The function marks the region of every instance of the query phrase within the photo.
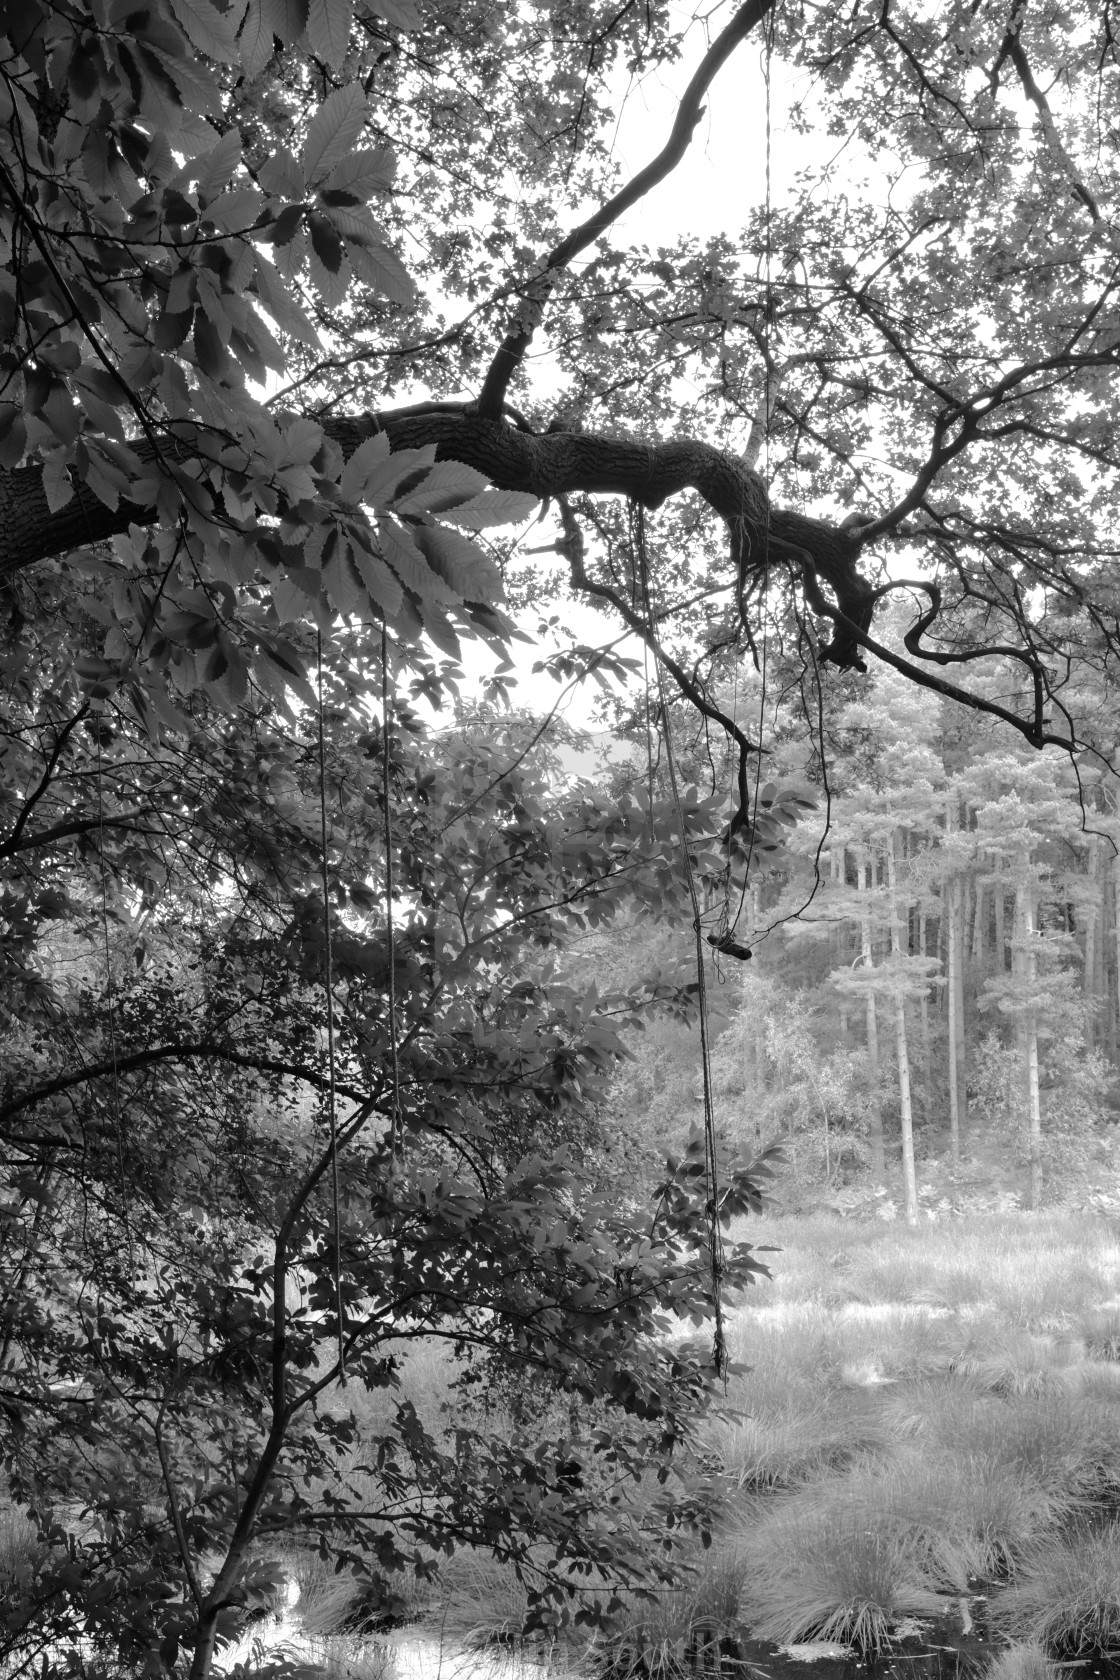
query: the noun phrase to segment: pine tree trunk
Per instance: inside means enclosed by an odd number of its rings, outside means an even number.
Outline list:
[[[1018,877],[1015,881],[1012,926],[1011,973],[1016,993],[1023,992],[1026,973],[1025,932],[1025,890],[1023,880]],[[1027,1049],[1028,1037],[1023,1014],[1020,1010],[1015,1016],[1015,1036],[1024,1082],[1021,1090],[1018,1110],[1019,1120],[1019,1142],[1023,1154],[1029,1156],[1029,1100],[1027,1074]]]
[[[963,1150],[966,1142],[968,1118],[967,1075],[967,1046],[965,1024],[965,976],[966,972],[965,909],[967,902],[967,880],[959,882],[958,910],[956,928],[957,950],[955,993],[957,1060],[956,1068],[957,1084],[957,1107],[959,1131],[958,1150]]]
[[[899,902],[896,857],[897,833],[891,839],[887,855],[892,955],[897,966],[897,990],[895,998],[895,1029],[899,1087],[900,1119],[905,1214],[909,1224],[917,1223],[918,1212],[909,1062],[905,1002],[901,907]]]
[[[927,1112],[931,1059],[929,1001],[928,988],[922,991],[920,1006],[920,1013],[923,1065],[923,1076],[927,1091]],[[924,906],[919,910],[918,935],[919,954],[924,958],[927,954],[927,918]]]
[[[1033,1211],[1040,1210],[1042,1196],[1041,1127],[1037,1017],[1035,1007],[1026,1010],[1024,1019],[1028,1105],[1028,1147],[1030,1171],[1029,1207]],[[1023,926],[1026,943],[1025,978],[1032,994],[1037,980],[1037,957],[1034,945],[1034,912],[1032,884],[1028,879],[1024,884],[1024,905]]]
[[[1120,852],[1113,858],[1112,871],[1113,903],[1113,950],[1116,972],[1116,1018],[1120,1029]]]
[[[885,1153],[881,1107],[879,1093],[879,1056],[876,1003],[873,993],[869,988],[866,1005],[866,1038],[873,1085],[869,1123],[869,1138],[872,1177],[877,1184],[885,1181]],[[868,901],[860,919],[862,965],[869,970],[874,967],[870,904],[873,887],[873,864],[869,857],[861,871]]]
[[[1101,996],[1104,1014],[1105,1034],[1109,1058],[1115,1063],[1117,1055],[1117,1012],[1116,1007],[1117,977],[1115,965],[1115,954],[1108,937],[1108,929],[1115,923],[1116,909],[1116,884],[1114,875],[1109,866],[1109,848],[1103,847],[1101,864],[1102,918],[1101,938],[1102,962]]]
[[[996,865],[999,875],[993,889],[995,914],[995,940],[994,965],[997,973],[1002,974],[1006,972],[1007,962],[1005,916],[1005,896],[1002,875],[1002,859],[998,859]]]
[[[974,971],[981,974],[985,971],[986,943],[986,933],[985,916],[987,908],[984,885],[978,879],[975,884],[971,947],[971,957]]]
[[[865,867],[865,888],[868,898],[868,904],[861,916],[861,951],[863,966],[869,970],[874,967],[871,926],[870,897],[873,886],[873,871],[872,864],[869,859]],[[873,1072],[877,1075],[879,1066],[876,1002],[874,994],[869,988],[867,995],[866,1014],[866,1035],[867,1049]]]
[[[1099,891],[1097,876],[1097,844],[1095,835],[1089,834],[1088,839],[1088,854],[1086,868],[1085,940],[1083,978],[1083,995],[1088,1006],[1084,1013],[1084,1029],[1086,1045],[1090,1048],[1094,1045],[1096,1036],[1096,1015],[1093,1005],[1098,994],[1098,933],[1100,920]]]
[[[838,844],[832,847],[830,853],[830,881],[834,888],[843,889],[846,879],[846,848]],[[841,990],[838,995],[839,1028],[841,1045],[847,1050],[850,1040],[850,1031],[847,998]],[[830,939],[830,947],[834,948],[837,956],[842,957],[848,945],[847,923],[845,921]]]
[[[959,1102],[959,1066],[960,1054],[958,1017],[956,998],[960,982],[958,970],[959,966],[960,944],[958,936],[959,918],[958,897],[959,880],[951,877],[946,883],[944,891],[947,953],[948,1075],[950,1154],[953,1168],[959,1167],[960,1161],[961,1128]]]

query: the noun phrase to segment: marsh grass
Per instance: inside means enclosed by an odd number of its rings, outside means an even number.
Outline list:
[[[988,1304],[1007,1321],[1038,1329],[1056,1328],[1076,1314],[1095,1311],[1115,1291],[1120,1280],[1120,1247],[1112,1230],[1101,1220],[1055,1212],[1044,1214],[1007,1214],[948,1220],[912,1228],[824,1216],[790,1219],[774,1216],[745,1222],[734,1232],[752,1242],[771,1244],[781,1251],[767,1256],[775,1280],[765,1293],[782,1302],[824,1300],[830,1293],[870,1302],[916,1303],[964,1310]]]
[[[764,1492],[790,1488],[885,1448],[890,1440],[879,1419],[855,1406],[842,1407],[821,1400],[811,1411],[783,1410],[764,1417],[746,1416],[740,1422],[712,1425],[705,1434],[705,1445],[718,1459],[723,1474],[737,1491]]]
[[[1062,1671],[1048,1659],[1041,1646],[1034,1642],[1028,1641],[1011,1645],[997,1655],[985,1672],[984,1680],[1059,1680]]]
[[[884,1466],[851,1475],[837,1494],[863,1512],[869,1525],[905,1540],[925,1576],[940,1588],[963,1593],[975,1577],[988,1579],[1009,1573],[1056,1520],[1054,1502],[1012,1470],[985,1459],[913,1448]]]
[[[696,1650],[715,1645],[728,1631],[738,1627],[744,1565],[741,1550],[733,1537],[726,1537],[694,1556],[690,1573],[679,1588],[648,1598],[627,1594],[627,1608],[613,1617],[595,1652],[613,1677],[641,1676],[656,1680],[689,1672]]]
[[[338,1572],[314,1550],[298,1549],[285,1554],[283,1560],[284,1574],[299,1588],[294,1611],[303,1633],[312,1638],[326,1638],[343,1632],[359,1604],[362,1590],[359,1581],[347,1571]]]
[[[1086,1312],[1080,1318],[1078,1327],[1085,1342],[1087,1355],[1094,1359],[1120,1363],[1120,1306],[1101,1306]]]
[[[998,1319],[987,1319],[980,1325],[973,1325],[954,1362],[955,1370],[960,1376],[973,1379],[977,1385],[1001,1396],[1041,1395],[1059,1389],[1065,1380],[1065,1374],[1082,1346],[1068,1337],[1061,1338],[1033,1333],[1021,1327],[1000,1327]]]
[[[898,1622],[908,1615],[936,1613],[943,1605],[932,1581],[923,1573],[910,1538],[875,1524],[868,1510],[855,1503],[822,1507],[809,1499],[781,1506],[742,1542],[743,1588],[739,1612],[756,1637],[792,1643],[812,1638],[839,1641],[868,1656],[881,1652]]]
[[[1107,1527],[1054,1537],[1036,1551],[1013,1585],[993,1599],[990,1608],[993,1625],[1015,1638],[1033,1641],[1049,1656],[1063,1661],[1120,1649],[1120,1522],[1111,1522]]]
[[[423,1625],[430,1631],[437,1631],[442,1642],[469,1648],[497,1645],[518,1647],[522,1641],[529,1596],[511,1564],[478,1551],[461,1551],[441,1565],[439,1586]]]
[[[676,1589],[624,1596],[626,1606],[591,1645],[570,1642],[561,1658],[648,1680],[666,1680],[687,1670],[696,1649],[745,1630],[784,1642],[827,1637],[869,1654],[882,1650],[903,1617],[944,1612],[947,1595],[974,1591],[976,1578],[1010,1583],[998,1596],[1002,1629],[1017,1640],[996,1662],[990,1680],[1056,1680],[1050,1656],[1120,1634],[1120,1607],[1110,1596],[1119,1546],[1077,1526],[1120,1491],[1120,1243],[1100,1220],[1054,1214],[960,1219],[912,1229],[824,1217],[749,1220],[737,1235],[783,1250],[766,1256],[775,1280],[749,1293],[727,1314],[732,1357],[750,1369],[734,1374],[696,1443],[703,1471],[718,1469],[712,1549],[690,1553]],[[441,1564],[440,1581],[428,1593],[420,1629],[449,1647],[520,1650],[528,1599],[510,1566],[467,1551]],[[401,1373],[401,1390],[435,1428],[444,1403],[457,1404],[456,1369],[440,1345],[417,1343]],[[343,1586],[320,1585],[316,1624],[326,1630],[342,1610]],[[635,1483],[631,1514],[640,1519],[648,1492]],[[370,1426],[398,1396],[384,1395],[371,1406]]]
[[[394,1680],[396,1665],[391,1647],[369,1637],[350,1634],[337,1634],[310,1639],[309,1654],[314,1664],[318,1680]]]
[[[922,1442],[943,1453],[1007,1468],[1047,1497],[1053,1522],[1064,1521],[1087,1503],[1111,1498],[1120,1482],[1120,1423],[1114,1399],[1102,1400],[1065,1382],[1044,1393],[999,1396],[958,1378],[919,1383],[884,1400],[885,1418],[903,1437]]]

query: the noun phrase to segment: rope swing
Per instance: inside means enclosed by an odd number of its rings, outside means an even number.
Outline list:
[[[666,759],[693,917],[698,991],[703,1089],[705,1157],[705,1207],[714,1327],[712,1364],[717,1376],[726,1382],[728,1359],[724,1329],[722,1296],[723,1246],[719,1215],[720,1197],[711,1066],[703,924],[681,797],[659,645],[653,632],[644,508],[637,502],[632,507],[647,645],[652,648]]]
[[[394,1177],[397,1166],[401,1126],[399,1058],[397,1022],[394,913],[393,907],[394,881],[389,732],[391,717],[387,626],[383,622],[381,640],[382,691],[382,785],[385,850],[385,877],[386,923],[388,947],[388,995],[387,1000],[391,1079],[390,1178]]]
[[[328,839],[326,807],[322,637],[321,629],[317,634],[317,706],[322,898],[328,1051],[328,1115],[330,1146],[333,1229],[333,1263],[337,1324],[339,1378],[342,1383],[346,1382],[345,1335],[341,1281],[340,1207],[336,1102],[336,1066],[333,982],[333,950],[329,898]]]

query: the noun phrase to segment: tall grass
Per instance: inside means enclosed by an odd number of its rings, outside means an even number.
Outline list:
[[[1017,1641],[995,1664],[990,1680],[1055,1680],[1051,1658],[1120,1634],[1120,1587],[1112,1594],[1119,1543],[1076,1526],[1120,1489],[1120,1242],[1103,1221],[1056,1214],[955,1220],[913,1229],[823,1217],[749,1220],[737,1235],[782,1249],[767,1257],[775,1276],[727,1313],[732,1357],[750,1369],[733,1376],[697,1444],[703,1471],[718,1470],[717,1532],[709,1553],[695,1552],[676,1590],[632,1596],[583,1659],[664,1679],[687,1668],[689,1648],[744,1630],[785,1643],[821,1636],[871,1654],[883,1650],[904,1617],[943,1611],[947,1594],[968,1594],[980,1580],[1010,1583],[998,1596],[1000,1627]],[[517,1647],[525,1624],[526,1594],[511,1568],[468,1551],[444,1563],[424,1609],[423,1629],[449,1647]],[[419,1343],[402,1370],[402,1390],[437,1430],[457,1372],[439,1344]],[[372,1399],[364,1428],[382,1425],[399,1396]],[[339,1610],[325,1585],[319,1619],[325,1631]],[[632,1494],[635,1519],[646,1495],[637,1484]],[[520,1424],[548,1431],[544,1415]]]
[[[1041,1647],[1037,1643],[1028,1641],[1012,1644],[997,1655],[985,1672],[984,1680],[1060,1680],[1061,1670],[1049,1660]]]
[[[859,1504],[824,1506],[801,1500],[778,1508],[761,1526],[742,1539],[743,1588],[739,1610],[755,1637],[792,1643],[812,1638],[839,1641],[866,1655],[875,1655],[886,1645],[895,1626],[908,1615],[936,1612],[943,1603],[931,1579],[922,1571],[910,1538],[875,1525]]]
[[[738,1624],[744,1567],[739,1547],[732,1536],[714,1542],[710,1550],[696,1554],[690,1574],[678,1589],[658,1592],[652,1599],[627,1594],[627,1608],[612,1617],[599,1650],[613,1677],[642,1676],[644,1680],[663,1680],[688,1670],[693,1649],[712,1645]]]
[[[1037,1329],[1057,1328],[1074,1315],[1094,1310],[1120,1287],[1120,1248],[1113,1230],[1102,1220],[1060,1213],[991,1215],[972,1219],[953,1219],[913,1228],[814,1216],[801,1219],[774,1217],[744,1222],[741,1233],[748,1241],[773,1244],[782,1251],[767,1257],[775,1280],[765,1291],[775,1302],[814,1301],[838,1307],[844,1301],[914,1303],[957,1310],[989,1305],[1006,1321]]]
[[[1016,1638],[1033,1641],[1051,1657],[1067,1660],[1114,1651],[1120,1644],[1120,1521],[1101,1528],[1055,1537],[1039,1549],[1012,1586],[992,1600],[991,1613],[993,1624]]]

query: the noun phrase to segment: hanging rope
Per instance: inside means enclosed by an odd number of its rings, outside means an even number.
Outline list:
[[[328,1048],[328,1114],[332,1178],[333,1262],[337,1323],[339,1379],[346,1382],[345,1333],[341,1279],[340,1203],[336,1101],[336,1067],[333,983],[333,951],[329,896],[328,841],[326,802],[322,643],[322,631],[317,631],[318,740],[322,896]]]
[[[105,963],[109,1042],[111,1059],[115,1141],[123,1223],[127,1241],[130,1269],[135,1270],[125,1158],[124,1128],[120,1094],[115,1012],[115,993],[108,922],[102,770],[102,714],[95,704],[93,716],[96,751],[96,779],[98,820],[101,917]]]
[[[733,927],[730,918],[735,828],[735,776],[736,742],[729,736],[727,740],[726,767],[728,789],[726,827],[727,856],[723,873],[724,881],[722,901],[715,935],[709,935],[709,943],[713,944],[716,953],[715,968],[720,986],[727,982],[718,957],[726,944],[735,944]],[[737,723],[738,701],[738,659],[733,657],[732,680],[731,719]]]
[[[768,678],[768,641],[767,606],[771,525],[771,496],[772,480],[771,457],[772,411],[775,399],[771,329],[774,310],[772,274],[773,235],[772,230],[772,57],[774,33],[774,13],[771,9],[764,22],[762,63],[765,131],[764,156],[764,235],[763,248],[764,270],[763,349],[764,369],[763,426],[763,460],[762,475],[766,491],[763,530],[762,583],[757,595],[761,610],[761,653],[758,662],[760,677],[759,713],[756,734],[758,745],[753,795],[752,821],[741,891],[732,929],[737,926],[747,896],[756,843],[758,803],[760,789]]]
[[[685,823],[659,648],[653,634],[644,510],[639,502],[634,513],[643,608],[648,636],[652,642],[660,714],[663,721],[666,758],[693,916],[697,974],[703,1089],[705,1156],[705,1196],[711,1289],[715,1323],[712,1362],[717,1375],[725,1381],[728,1359],[724,1329],[722,1297],[723,1247],[719,1215],[720,1198],[711,1067],[703,923]]]
[[[381,641],[382,682],[383,812],[385,844],[386,922],[388,945],[388,1019],[391,1079],[390,1177],[396,1172],[401,1126],[399,1059],[397,1029],[394,915],[393,906],[394,882],[389,731],[391,717],[387,628],[383,623]]]

